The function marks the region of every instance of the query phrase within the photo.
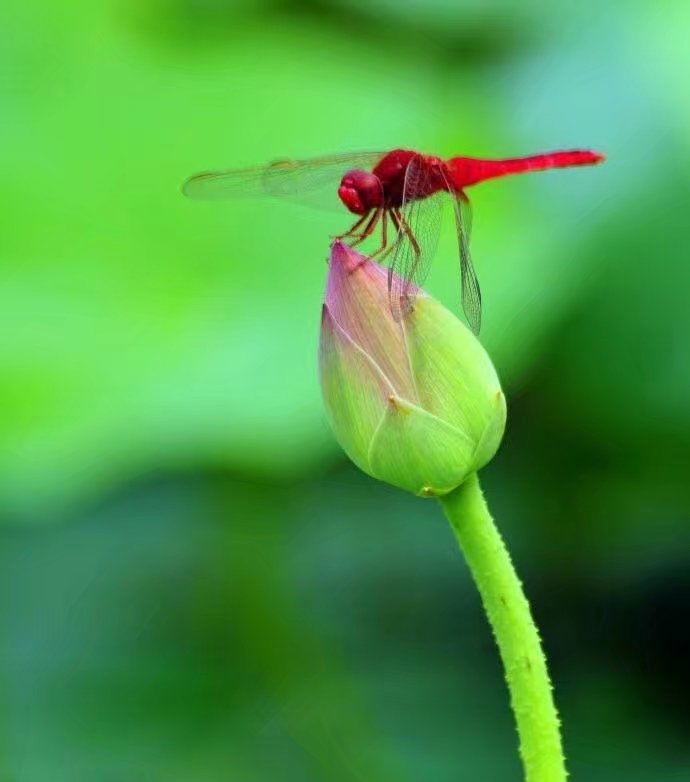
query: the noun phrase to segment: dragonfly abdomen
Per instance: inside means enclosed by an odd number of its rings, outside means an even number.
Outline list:
[[[455,157],[448,160],[447,165],[454,186],[459,190],[482,181],[507,175],[558,168],[597,164],[605,159],[602,154],[588,150],[567,150],[522,157],[495,160],[465,157]]]

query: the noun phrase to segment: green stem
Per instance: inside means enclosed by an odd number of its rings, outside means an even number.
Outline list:
[[[476,473],[455,490],[440,500],[478,588],[502,658],[520,742],[520,753],[524,767],[526,782],[564,782],[567,776],[560,734],[558,717],[552,694],[552,689],[540,640],[527,600],[504,543],[490,515]]]

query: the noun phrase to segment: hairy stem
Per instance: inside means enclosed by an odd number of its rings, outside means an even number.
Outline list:
[[[524,767],[526,782],[564,782],[567,776],[561,741],[558,716],[552,694],[552,689],[538,632],[531,614],[529,605],[504,543],[490,515],[476,473],[454,491],[440,499],[479,591],[502,658],[520,743],[520,753]]]

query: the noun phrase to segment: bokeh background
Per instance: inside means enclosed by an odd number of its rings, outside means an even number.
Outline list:
[[[0,660],[0,781],[5,782],[246,782],[467,781],[508,782],[521,778],[513,726],[496,652],[468,574],[438,507],[371,481],[347,464],[328,431],[320,403],[315,358],[328,237],[347,226],[347,217],[275,202],[194,203],[181,198],[178,184],[195,170],[325,153],[409,146],[436,153],[502,156],[589,146],[609,154],[605,166],[506,179],[475,188],[473,250],[485,297],[484,340],[505,383],[510,411],[505,445],[482,479],[526,585],[551,660],[573,781],[690,780],[688,674],[690,400],[688,207],[690,194],[690,9],[686,2],[605,4],[451,0],[105,0],[5,0],[0,7]],[[448,220],[429,289],[451,307],[459,302],[455,250]]]

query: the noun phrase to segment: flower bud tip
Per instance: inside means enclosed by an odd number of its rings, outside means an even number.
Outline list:
[[[333,265],[341,265],[349,275],[366,262],[366,257],[362,255],[338,239],[333,242],[330,263]]]

